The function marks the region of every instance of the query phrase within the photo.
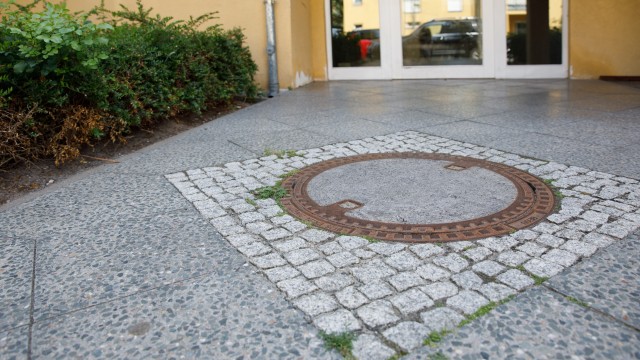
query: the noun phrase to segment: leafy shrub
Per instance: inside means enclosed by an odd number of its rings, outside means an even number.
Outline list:
[[[214,12],[188,21],[174,21],[171,17],[150,16],[151,9],[145,9],[139,0],[134,11],[123,6],[121,11],[112,12],[99,8],[86,13],[72,14],[64,5],[42,0],[36,0],[25,6],[13,5],[12,11],[5,11],[0,28],[0,124],[1,145],[0,168],[45,156],[53,156],[58,164],[78,156],[80,148],[104,137],[116,141],[133,126],[149,126],[161,119],[185,113],[199,113],[211,106],[228,104],[236,97],[254,98],[258,91],[253,79],[257,67],[244,43],[244,36],[240,30],[224,31],[218,25],[199,30],[206,23],[214,18]],[[43,10],[35,11],[38,4],[43,4]]]

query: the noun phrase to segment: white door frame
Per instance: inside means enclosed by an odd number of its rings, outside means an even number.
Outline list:
[[[561,78],[569,78],[569,73],[568,69],[569,59],[568,43],[569,39],[569,0],[562,0],[562,64],[544,65],[508,65],[506,56],[507,52],[506,39],[506,8],[504,0],[495,0],[495,28],[494,32],[495,36],[495,54],[506,54],[496,58],[495,67],[495,77],[499,79],[518,78],[524,79]]]
[[[380,46],[381,62],[380,66],[357,67],[333,67],[331,17],[330,0],[325,0],[325,21],[327,52],[327,67],[329,80],[379,80],[402,79],[485,78],[568,78],[568,38],[569,23],[568,10],[569,0],[563,0],[562,29],[562,65],[507,65],[506,30],[506,0],[482,0],[481,11],[483,53],[483,65],[477,65],[407,66],[403,66],[401,33],[401,0],[379,0],[380,24]]]

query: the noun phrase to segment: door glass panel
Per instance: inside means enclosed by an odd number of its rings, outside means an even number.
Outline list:
[[[481,0],[400,0],[402,12],[401,25],[403,60],[403,66],[454,65],[482,65],[482,49]]]
[[[514,65],[562,64],[562,0],[507,0],[506,4],[507,48],[507,64]]]
[[[331,18],[332,52],[333,67],[349,67],[380,66],[380,25],[379,0],[331,0]]]

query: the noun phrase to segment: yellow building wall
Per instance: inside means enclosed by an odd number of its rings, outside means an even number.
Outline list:
[[[640,45],[638,41],[638,34],[640,34],[640,0],[572,0],[570,4],[570,38],[569,42],[571,73],[572,78],[596,78],[601,75],[616,76],[640,76]]]

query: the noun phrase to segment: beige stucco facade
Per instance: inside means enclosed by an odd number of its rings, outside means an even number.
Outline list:
[[[625,76],[640,76],[640,49],[635,34],[640,33],[640,0],[569,0],[569,60],[570,76],[574,78],[596,78],[602,75]],[[281,88],[293,88],[315,81],[328,79],[327,35],[330,31],[326,26],[325,0],[275,0],[276,29],[279,82]],[[214,11],[218,11],[218,22],[225,28],[243,28],[248,44],[259,69],[255,80],[266,89],[268,78],[266,47],[266,25],[264,0],[185,0],[177,1],[155,0],[144,0],[146,7],[152,7],[155,13],[180,19]],[[353,0],[346,0],[344,9],[345,31],[357,24],[365,28],[379,28],[378,0],[363,0],[361,5],[353,7]],[[453,17],[442,0],[421,0],[421,7],[430,9],[429,13],[403,14],[416,22],[422,22],[439,17]],[[454,17],[475,16],[478,10],[475,0],[462,0],[462,11],[454,13]],[[98,4],[100,0],[66,0],[71,10],[86,10]],[[135,0],[104,0],[107,8],[116,9],[121,2],[131,8],[135,7]],[[559,17],[557,3],[562,0],[551,0],[550,21],[557,23]]]

